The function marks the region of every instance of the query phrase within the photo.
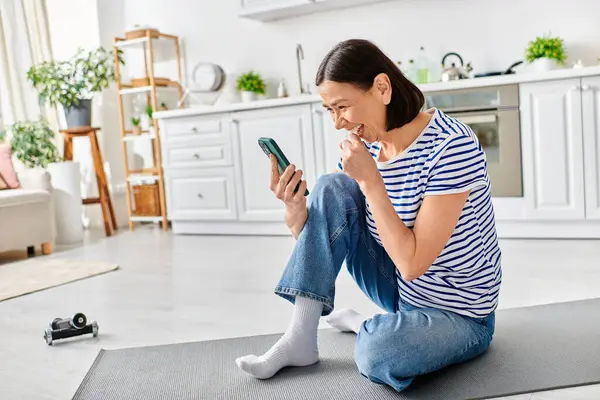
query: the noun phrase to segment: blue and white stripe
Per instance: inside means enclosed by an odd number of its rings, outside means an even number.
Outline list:
[[[470,190],[469,196],[453,233],[445,248],[424,275],[412,281],[406,281],[396,272],[400,296],[403,301],[418,307],[433,307],[447,310],[471,317],[483,318],[496,309],[502,276],[501,255],[495,228],[494,214],[485,154],[477,138],[469,127],[438,110],[434,110],[431,121],[418,138],[402,153],[391,160],[377,163],[391,201],[397,213],[408,228],[413,227],[423,200],[426,196],[451,194]],[[378,243],[382,244],[368,203],[366,209],[366,221],[371,233]],[[373,157],[378,160],[380,147],[378,143],[365,144]],[[337,166],[341,171],[341,163]]]

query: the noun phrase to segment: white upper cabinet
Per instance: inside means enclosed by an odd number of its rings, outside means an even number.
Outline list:
[[[307,180],[309,190],[315,182],[314,144],[312,137],[311,110],[310,105],[294,106],[241,112],[234,114],[233,127],[234,156],[236,160],[235,168],[236,194],[238,202],[239,217],[240,221],[284,221],[284,204],[270,191],[270,161],[258,144],[258,139],[262,137],[269,137],[274,139],[291,164],[302,170],[304,174],[303,179]]]
[[[579,78],[555,81],[521,84],[520,89],[524,189],[525,193],[527,218],[534,220],[577,220],[585,218],[585,202],[583,164],[583,146],[582,103]]]
[[[239,16],[249,18],[265,22],[271,21],[319,12],[381,2],[391,1],[393,0],[239,0],[241,4]]]
[[[583,131],[584,135],[584,170],[585,184],[586,206],[586,218],[600,220],[600,77],[591,77],[589,78],[583,78],[581,82],[582,104]]]
[[[341,151],[338,145],[346,138],[346,130],[335,130],[334,122],[329,114],[321,105],[313,104],[313,122],[315,137],[315,157],[317,168],[317,174],[320,175],[333,172],[335,170],[341,155]]]

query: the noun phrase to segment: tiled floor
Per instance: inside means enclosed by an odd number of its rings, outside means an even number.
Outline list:
[[[0,303],[0,400],[33,399],[51,400],[71,398],[101,348],[117,348],[282,332],[289,321],[291,306],[272,295],[272,289],[294,243],[290,237],[175,236],[153,228],[144,228],[132,232],[120,232],[116,237],[105,239],[97,234],[91,235],[86,246],[57,252],[50,257],[102,260],[117,263],[122,267],[117,271]],[[504,261],[504,281],[499,308],[506,308],[596,297],[600,296],[600,241],[533,241],[503,241]],[[88,338],[50,347],[45,344],[42,334],[47,323],[56,316],[66,316],[80,310],[100,324],[100,338]],[[355,286],[348,274],[342,273],[337,281],[337,304],[369,315],[378,311]],[[517,400],[600,399],[600,385],[510,397]],[[0,265],[13,259],[22,257],[22,253],[0,254]]]

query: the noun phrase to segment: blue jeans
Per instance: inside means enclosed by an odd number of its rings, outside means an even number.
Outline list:
[[[335,282],[344,260],[351,275],[361,290],[386,313],[378,314],[362,323],[356,339],[354,355],[359,372],[374,382],[388,385],[399,392],[406,388],[416,376],[435,371],[449,365],[464,362],[485,352],[491,343],[495,322],[494,313],[482,319],[471,318],[437,308],[416,308],[400,301],[395,276],[395,266],[383,247],[378,244],[368,231],[365,220],[365,199],[357,183],[342,172],[321,176],[312,190],[308,208],[308,218],[277,287],[275,293],[293,303],[297,295],[311,298],[324,303],[322,315],[329,315],[334,308]]]

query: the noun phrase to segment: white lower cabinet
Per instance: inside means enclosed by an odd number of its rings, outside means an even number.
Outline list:
[[[269,159],[258,145],[258,139],[262,137],[269,137],[275,140],[291,164],[295,165],[297,169],[302,169],[309,188],[315,181],[315,172],[314,149],[310,105],[301,105],[272,109],[248,111],[236,113],[233,117],[233,136],[236,178],[236,190],[238,205],[239,221],[284,221],[284,204],[270,191],[270,180],[271,172]]]
[[[569,79],[556,81],[520,84],[522,149],[523,153],[523,178],[525,193],[527,218],[534,220],[583,220],[585,216],[585,196],[583,166],[583,130],[580,79]]]
[[[583,78],[581,83],[583,128],[584,138],[584,164],[586,212],[586,219],[600,220],[600,77],[592,77],[588,78]]]
[[[315,104],[312,109],[313,115],[313,124],[315,135],[315,158],[317,165],[317,174],[320,175],[326,173],[330,173],[335,170],[340,159],[341,151],[339,146],[346,136],[346,130],[337,130],[331,117],[328,112],[324,110],[320,104]]]
[[[183,169],[168,171],[165,175],[166,183],[168,217],[173,220],[237,220],[237,213],[235,195],[233,167],[214,169]]]

